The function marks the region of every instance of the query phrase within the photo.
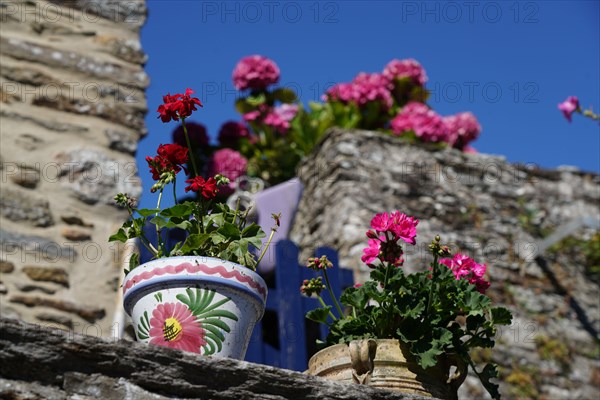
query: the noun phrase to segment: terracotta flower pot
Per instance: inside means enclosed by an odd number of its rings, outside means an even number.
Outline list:
[[[259,275],[243,266],[216,258],[187,256],[157,259],[139,266],[126,276],[123,283],[124,307],[126,311],[132,318],[136,336],[138,341],[202,354],[243,359],[255,324],[262,318],[266,304],[267,286]]]
[[[467,366],[455,359],[451,361],[446,357],[440,359],[435,367],[424,370],[411,357],[405,344],[393,339],[366,339],[353,341],[348,344],[340,344],[328,347],[315,354],[309,361],[309,368],[307,373],[333,380],[351,383],[364,384],[379,388],[430,397],[435,397],[443,399],[457,399],[457,390],[467,376]],[[450,372],[452,365],[456,370],[455,374]]]

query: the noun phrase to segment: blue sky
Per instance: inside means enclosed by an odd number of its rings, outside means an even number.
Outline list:
[[[280,85],[295,88],[304,103],[318,100],[325,89],[336,82],[349,81],[359,72],[380,72],[391,59],[415,58],[423,65],[429,78],[426,87],[433,92],[428,104],[443,115],[471,110],[484,128],[480,137],[473,145],[481,152],[503,155],[510,161],[552,168],[561,165],[573,165],[588,171],[600,172],[600,125],[577,115],[570,125],[557,109],[557,104],[570,95],[578,96],[583,107],[600,111],[600,1],[485,1],[463,2],[411,1],[182,1],[148,0],[149,17],[142,31],[142,45],[149,57],[146,70],[152,81],[147,93],[149,110],[146,120],[150,134],[141,143],[137,157],[145,189],[152,185],[144,159],[146,155],[154,155],[158,144],[169,142],[174,124],[161,124],[155,111],[165,93],[183,92],[187,86],[195,89],[205,107],[190,118],[205,125],[213,138],[225,120],[240,119],[233,106],[237,94],[231,81],[232,70],[240,58],[254,54],[266,55],[277,63],[281,71]]]

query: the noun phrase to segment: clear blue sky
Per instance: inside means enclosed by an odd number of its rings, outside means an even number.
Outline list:
[[[475,1],[471,2],[403,1],[182,1],[148,0],[149,17],[142,31],[142,45],[149,57],[146,70],[152,81],[147,93],[150,112],[146,119],[150,135],[141,142],[137,157],[145,189],[143,203],[151,200],[147,190],[152,183],[144,161],[145,155],[154,155],[158,144],[169,142],[173,124],[161,124],[155,111],[165,93],[183,92],[187,86],[195,89],[205,107],[190,119],[206,124],[211,136],[215,137],[221,124],[228,119],[240,119],[233,106],[237,94],[231,81],[231,73],[238,60],[246,55],[259,54],[272,58],[281,69],[281,85],[294,88],[305,102],[317,100],[329,84],[350,80],[359,72],[380,72],[390,59],[415,58],[423,65],[429,78],[427,86],[433,93],[428,103],[442,115],[471,110],[484,128],[480,138],[472,144],[481,152],[505,155],[509,161],[528,163],[550,168],[562,165],[574,165],[584,170],[600,172],[600,125],[578,115],[569,125],[556,106],[569,95],[578,95],[583,107],[593,106],[596,112],[600,111],[600,1]]]

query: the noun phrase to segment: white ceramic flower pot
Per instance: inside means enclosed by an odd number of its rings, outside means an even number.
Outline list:
[[[127,313],[131,316],[138,341],[202,354],[243,359],[255,324],[262,318],[266,303],[267,287],[263,279],[256,273],[241,265],[219,259],[207,257],[184,256],[153,260],[136,268],[126,276],[123,283],[124,307]]]

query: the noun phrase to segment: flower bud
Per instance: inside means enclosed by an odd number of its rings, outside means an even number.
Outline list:
[[[378,233],[373,230],[370,230],[366,232],[366,236],[371,239],[376,239],[378,238],[377,234]]]
[[[310,297],[313,293],[319,296],[322,291],[326,288],[322,281],[322,277],[316,277],[318,278],[313,278],[309,280],[304,280],[300,288],[300,292]]]

